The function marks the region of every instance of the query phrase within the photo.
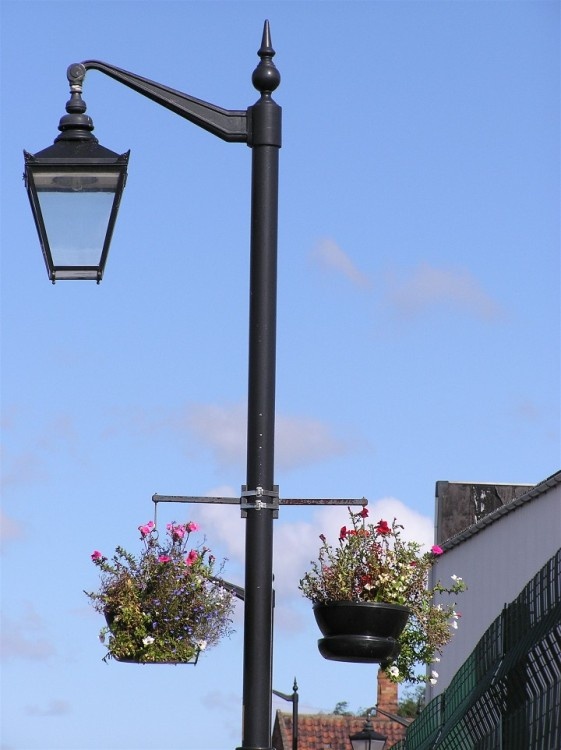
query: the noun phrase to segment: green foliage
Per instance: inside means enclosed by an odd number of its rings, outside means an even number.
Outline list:
[[[398,702],[397,715],[407,718],[416,718],[419,705],[423,703],[425,690],[424,685],[416,685],[407,689],[400,698]],[[339,701],[333,710],[333,715],[365,717],[372,714],[376,707],[364,708],[360,708],[356,711],[349,710],[349,705],[347,701]]]
[[[416,718],[419,706],[423,704],[425,689],[423,685],[417,685],[413,688],[410,688],[403,693],[399,700],[398,704],[397,715],[408,718]]]
[[[452,585],[445,587],[439,582],[432,587],[428,587],[428,573],[443,549],[434,545],[429,552],[422,553],[419,543],[404,541],[401,537],[402,526],[393,521],[391,527],[384,519],[375,524],[365,524],[369,512],[365,508],[356,514],[349,510],[353,528],[342,527],[337,546],[331,546],[322,533],[318,560],[311,563],[311,570],[300,580],[300,589],[314,604],[340,601],[363,602],[382,602],[407,606],[411,613],[404,630],[399,639],[400,653],[394,661],[382,666],[393,682],[435,682],[438,675],[434,669],[428,676],[416,674],[416,665],[421,664],[430,665],[437,660],[442,648],[448,643],[457,624],[458,617],[454,604],[435,603],[435,595],[460,593],[466,588],[461,578],[453,576]]]
[[[333,715],[350,716],[354,715],[353,712],[348,709],[348,701],[339,701],[336,705],[333,711]]]
[[[112,658],[148,663],[189,661],[201,650],[215,645],[222,637],[231,633],[232,614],[234,605],[232,594],[215,581],[215,559],[207,547],[201,546],[187,550],[190,534],[198,528],[194,523],[168,524],[165,542],[160,543],[154,523],[139,527],[144,548],[137,558],[118,545],[110,561],[97,551],[92,554],[92,560],[101,571],[101,583],[98,591],[86,593],[95,609],[106,617],[107,625],[100,630],[100,639],[109,650],[103,660]]]

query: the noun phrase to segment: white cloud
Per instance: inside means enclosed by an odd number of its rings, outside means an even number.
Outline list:
[[[3,547],[6,543],[23,537],[23,531],[21,525],[9,517],[0,509],[0,545]]]
[[[213,690],[201,695],[200,701],[203,706],[211,711],[218,726],[222,727],[232,739],[232,745],[237,744],[235,741],[239,736],[239,722],[238,718],[241,695],[233,692],[227,692],[219,690]]]
[[[541,419],[542,413],[540,409],[535,402],[530,399],[524,399],[515,405],[514,412],[516,416],[526,422],[535,422]]]
[[[189,451],[208,450],[219,468],[244,468],[246,461],[247,439],[247,406],[243,403],[223,404],[188,404],[183,410],[153,417],[140,410],[119,416],[120,425],[116,421],[103,432],[105,438],[123,430],[134,431],[135,434],[152,435],[159,433],[174,432],[184,436],[188,432],[194,439]],[[287,416],[277,412],[275,420],[275,460],[278,468],[288,470],[327,460],[347,454],[357,446],[357,438],[348,439],[336,433],[327,422],[304,416]]]
[[[201,696],[201,703],[206,707],[216,712],[223,710],[224,711],[228,711],[232,709],[238,709],[240,697],[237,693],[231,692],[227,693],[219,690],[214,690]]]
[[[45,706],[30,705],[25,707],[26,715],[33,716],[45,717],[54,716],[60,716],[68,714],[71,711],[69,702],[61,699],[53,699]]]
[[[45,636],[43,624],[40,617],[31,604],[27,604],[23,616],[17,621],[7,618],[3,618],[2,627],[0,635],[0,659],[4,661],[11,659],[25,659],[35,661],[46,660],[55,653],[55,649],[51,641]]]
[[[217,543],[225,550],[224,554],[234,563],[242,563],[245,555],[245,522],[242,518],[239,504],[228,505],[206,504],[198,504],[196,510],[197,522],[200,522],[202,532],[207,536],[208,546],[214,550]],[[235,489],[230,487],[222,486],[210,490],[206,494],[212,497],[233,497],[239,500],[241,488]]]
[[[424,516],[396,498],[388,497],[374,501],[368,505],[370,521],[375,522],[382,518],[390,523],[394,518],[405,527],[402,533],[404,539],[418,542],[428,550],[434,543],[434,522],[432,517]]]
[[[78,452],[79,440],[71,418],[64,414],[59,414],[43,424],[39,424],[36,431],[29,434],[25,448],[17,453],[11,453],[7,450],[3,449],[1,462],[2,470],[1,480],[2,487],[18,486],[24,484],[44,482],[50,478],[50,467],[52,463],[51,453],[70,454],[74,460],[82,459]],[[2,422],[6,425],[6,430],[14,431],[26,421],[26,414],[16,417],[11,415]]]
[[[1,484],[3,488],[22,485],[30,483],[38,483],[46,481],[49,477],[44,461],[37,451],[31,451],[29,450],[12,457],[5,456],[2,461],[4,469],[2,473]]]
[[[187,425],[195,434],[200,441],[210,447],[220,465],[229,465],[243,463],[245,459],[246,443],[246,430],[247,410],[242,404],[223,406],[208,404],[202,404],[189,407],[186,421]]]
[[[351,448],[350,443],[336,436],[327,424],[315,419],[303,417],[289,417],[277,413],[275,435],[275,455],[277,467],[284,469],[289,469],[329,459],[347,453]],[[242,405],[221,406],[208,404],[192,406],[188,410],[186,424],[194,433],[199,441],[211,449],[219,465],[228,466],[245,464],[246,448],[246,428],[247,414],[246,407]]]
[[[400,314],[407,317],[415,315],[430,307],[438,305],[447,305],[464,310],[486,320],[498,319],[502,314],[501,308],[495,300],[485,292],[478,281],[467,269],[438,268],[423,262],[406,277],[398,278],[395,273],[389,274],[386,280],[388,301]]]
[[[316,245],[312,253],[312,258],[322,267],[333,271],[345,277],[355,285],[362,288],[369,288],[371,285],[371,281],[368,276],[359,270],[351,259],[341,248],[335,241],[329,238],[322,238]]]
[[[302,417],[289,417],[277,414],[276,423],[276,436],[275,440],[276,462],[280,469],[288,469],[325,460],[348,453],[351,448],[350,443],[334,435],[330,427],[320,420]]]

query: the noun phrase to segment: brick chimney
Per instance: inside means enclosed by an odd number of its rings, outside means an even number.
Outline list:
[[[377,685],[377,705],[383,710],[390,713],[397,714],[398,704],[398,686],[388,678],[381,668],[378,670]]]

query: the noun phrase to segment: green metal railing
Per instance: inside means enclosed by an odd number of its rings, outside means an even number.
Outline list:
[[[525,587],[517,598],[506,606],[484,634],[474,650],[458,671],[445,691],[430,702],[409,727],[405,738],[393,746],[391,750],[559,750],[561,746],[561,548]]]

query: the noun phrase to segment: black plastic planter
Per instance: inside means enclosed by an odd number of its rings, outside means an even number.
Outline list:
[[[400,649],[398,639],[406,624],[410,611],[407,607],[388,603],[370,603],[342,601],[325,604],[317,604],[313,606],[314,615],[317,623],[324,637],[318,640],[318,648],[322,656],[329,660],[358,663],[380,663],[390,661],[397,657]]]

